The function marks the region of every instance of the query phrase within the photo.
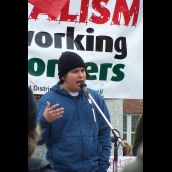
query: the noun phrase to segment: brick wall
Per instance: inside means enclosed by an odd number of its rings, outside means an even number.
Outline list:
[[[143,99],[124,99],[123,102],[123,113],[126,114],[142,114],[143,112]]]

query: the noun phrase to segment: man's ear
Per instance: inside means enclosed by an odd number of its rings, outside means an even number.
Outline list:
[[[63,82],[65,80],[66,76],[65,74],[62,78]]]

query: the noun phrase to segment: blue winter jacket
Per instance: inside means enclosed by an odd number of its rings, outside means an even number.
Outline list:
[[[40,144],[46,143],[47,149],[46,159],[51,162],[57,172],[107,172],[109,165],[109,161],[111,145],[110,138],[110,129],[106,122],[102,116],[94,106],[94,110],[96,115],[96,122],[94,121],[93,112],[91,107],[87,99],[84,94],[80,91],[77,97],[73,97],[63,89],[61,89],[58,82],[58,84],[52,87],[51,90],[42,96],[38,104],[38,119],[43,130],[42,138],[39,143]],[[58,103],[60,107],[64,107],[64,112],[63,117],[58,119],[51,123],[47,122],[43,116],[43,114],[47,101],[50,101],[51,106]],[[100,94],[94,90],[88,89],[90,93],[100,108],[104,113],[110,121],[110,118],[108,110],[104,100]]]

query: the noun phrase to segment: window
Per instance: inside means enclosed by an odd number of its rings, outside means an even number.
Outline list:
[[[136,127],[137,121],[141,114],[124,114],[123,119],[123,139],[128,141],[128,143],[132,145],[133,143],[134,136]]]

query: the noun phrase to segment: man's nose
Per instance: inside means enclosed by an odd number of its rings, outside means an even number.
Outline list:
[[[79,77],[83,77],[84,76],[84,72],[83,71],[79,71],[78,74]]]

